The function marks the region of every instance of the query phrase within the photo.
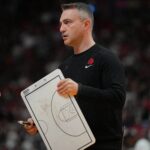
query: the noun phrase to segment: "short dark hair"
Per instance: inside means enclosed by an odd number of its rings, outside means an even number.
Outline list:
[[[79,2],[74,2],[76,3],[72,3],[62,4],[61,7],[63,12],[63,10],[72,9],[77,9],[79,12],[83,12],[81,13],[80,14],[81,19],[87,19],[88,16],[91,20],[92,24],[92,30],[93,28],[94,22],[94,18],[93,13],[89,5],[85,3]],[[85,15],[83,13],[84,11]]]

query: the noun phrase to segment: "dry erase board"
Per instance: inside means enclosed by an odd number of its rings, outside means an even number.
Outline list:
[[[56,91],[58,82],[62,79],[64,79],[64,77],[60,69],[56,69],[56,70],[44,77],[21,92],[21,95],[24,102],[30,114],[34,121],[43,140],[48,150],[82,150],[86,148],[95,143],[95,139],[93,134],[84,117],[74,97],[68,95],[67,97],[60,96]]]

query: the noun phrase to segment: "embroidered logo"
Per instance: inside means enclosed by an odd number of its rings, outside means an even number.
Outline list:
[[[90,58],[88,61],[86,66],[85,67],[85,68],[89,68],[89,67],[93,66],[94,62],[94,58]]]

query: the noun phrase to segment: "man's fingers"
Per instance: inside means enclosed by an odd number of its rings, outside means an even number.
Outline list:
[[[35,126],[32,124],[24,124],[23,127],[27,130],[31,129]]]
[[[70,94],[71,89],[70,89],[66,87],[65,87],[57,92],[59,92],[59,94],[64,95]]]
[[[72,80],[68,78],[68,79],[61,80],[58,84],[57,87],[57,91],[59,94],[64,96],[65,95],[72,95],[73,96],[77,94],[78,88],[78,84]]]
[[[32,125],[34,124],[33,119],[32,118],[28,118],[27,121],[28,122]]]
[[[64,84],[64,83],[68,81],[68,79],[63,79],[62,81],[61,79],[57,85],[57,87],[59,87]]]
[[[69,93],[73,90],[72,89],[71,83],[68,83],[64,84],[64,86],[61,86],[61,87],[57,89],[58,93],[62,95],[67,94],[71,94]]]
[[[26,132],[31,135],[35,135],[38,131],[36,127],[35,126],[29,129],[26,129]]]
[[[32,129],[34,126],[35,128],[35,126],[34,122],[32,118],[28,118],[26,122],[27,123],[23,123],[25,124],[23,125],[26,130]]]
[[[64,89],[68,88],[68,87],[70,83],[66,81],[65,81],[57,87],[57,91],[59,91],[59,92]]]

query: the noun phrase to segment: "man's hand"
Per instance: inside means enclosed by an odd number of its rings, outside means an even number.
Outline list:
[[[73,96],[77,95],[78,91],[78,83],[77,83],[71,79],[69,78],[67,78],[62,80],[58,83],[57,87],[57,91],[60,95],[65,96],[69,95]]]
[[[27,133],[29,133],[31,135],[35,135],[38,131],[32,119],[33,118],[28,118],[27,121],[28,124],[25,124],[24,127]]]

